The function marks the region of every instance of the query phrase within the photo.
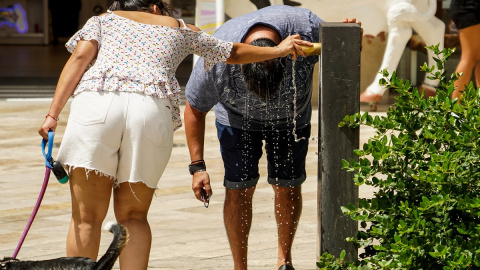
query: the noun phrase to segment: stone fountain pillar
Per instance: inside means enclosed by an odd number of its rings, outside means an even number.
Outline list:
[[[358,205],[358,188],[353,181],[353,173],[342,169],[342,159],[349,160],[354,157],[353,150],[359,148],[359,128],[353,129],[346,127],[339,128],[338,123],[348,114],[353,114],[359,112],[360,106],[359,98],[360,92],[360,71],[361,29],[356,23],[320,23],[322,51],[320,57],[319,80],[319,131],[318,190],[318,216],[319,254],[327,252],[338,257],[342,250],[346,250],[346,260],[357,260],[358,252],[352,243],[344,241],[348,237],[355,237],[358,229],[358,224],[342,213],[341,206],[346,206],[350,203]]]

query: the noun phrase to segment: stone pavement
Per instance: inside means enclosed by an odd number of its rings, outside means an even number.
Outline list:
[[[183,128],[175,133],[174,141],[175,145],[170,162],[159,184],[156,196],[153,200],[149,217],[153,235],[153,242],[150,260],[150,269],[217,269],[221,270],[234,269],[222,218],[224,190],[222,184],[223,168],[214,123],[214,112],[207,115],[205,158],[212,182],[214,193],[208,210],[195,199],[191,190],[191,179],[187,167],[190,161]],[[40,147],[41,139],[36,132],[49,108],[50,100],[0,100],[0,256],[12,256],[32,211],[42,186],[45,171],[44,160]],[[59,184],[52,174],[42,204],[17,258],[32,260],[39,260],[65,256],[65,240],[70,218],[70,199],[68,185]],[[293,247],[294,266],[297,270],[314,269],[317,258],[317,191],[318,111],[314,110],[312,121],[312,134],[307,161],[307,179],[303,187],[304,208]],[[262,157],[261,170],[261,178],[254,197],[253,210],[254,214],[249,246],[249,268],[255,270],[275,270],[277,250],[276,232],[273,208],[273,192],[270,185],[266,184],[266,160]],[[55,139],[54,150],[54,157],[61,141],[69,111],[68,103],[61,115]],[[103,231],[100,255],[105,251],[112,238],[109,232]],[[374,133],[371,129],[361,128],[361,145]],[[360,196],[370,196],[371,190],[360,189]],[[111,208],[105,221],[114,221],[113,212]],[[379,114],[385,113],[385,109],[379,106]]]

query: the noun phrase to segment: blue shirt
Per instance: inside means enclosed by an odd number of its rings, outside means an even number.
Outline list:
[[[247,91],[241,71],[241,65],[232,65],[218,62],[207,74],[203,68],[203,58],[199,59],[194,68],[186,87],[186,98],[192,107],[203,112],[208,112],[213,107],[218,123],[240,129],[256,131],[265,130],[277,130],[292,129],[295,121],[298,129],[305,127],[310,123],[311,111],[312,82],[314,65],[318,62],[318,56],[298,57],[296,62],[289,55],[287,58],[284,77],[278,92],[267,100],[262,100],[255,95]],[[260,24],[266,25],[274,29],[279,33],[281,40],[293,34],[300,34],[302,39],[312,42],[319,42],[319,24],[323,21],[308,9],[279,5],[273,5],[248,14],[231,19],[221,26],[213,35],[222,40],[234,42],[242,42],[250,29],[254,26]],[[295,70],[295,79],[292,70],[293,66]],[[292,80],[296,82],[295,87]]]

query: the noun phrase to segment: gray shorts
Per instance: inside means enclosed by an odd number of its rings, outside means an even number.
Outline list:
[[[65,133],[62,140],[58,155],[57,160],[71,169],[79,167],[111,178],[118,183],[129,182],[142,182],[152,188],[156,188],[170,157],[173,143],[173,127],[170,101],[149,96],[140,93],[84,91],[77,95],[72,101],[70,114]]]

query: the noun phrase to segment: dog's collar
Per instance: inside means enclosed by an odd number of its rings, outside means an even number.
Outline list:
[[[3,269],[5,268],[7,263],[13,262],[17,262],[20,260],[16,259],[15,259],[11,257],[5,257],[4,259],[0,261],[0,265],[2,268]]]

